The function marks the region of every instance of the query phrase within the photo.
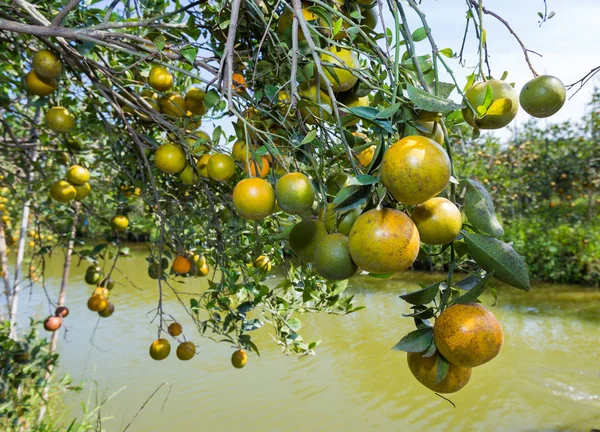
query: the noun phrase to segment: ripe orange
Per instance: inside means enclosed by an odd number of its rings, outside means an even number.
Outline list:
[[[51,51],[44,49],[35,53],[32,59],[32,67],[38,76],[47,79],[56,79],[60,75],[61,69],[61,63],[59,58]]]
[[[170,354],[171,348],[169,341],[165,339],[158,339],[153,341],[150,347],[149,352],[151,357],[155,360],[162,360],[166,358]]]
[[[186,92],[185,98],[186,110],[190,112],[193,115],[198,115],[203,116],[206,112],[206,108],[203,101],[205,96],[205,92],[198,88],[191,88]]]
[[[186,114],[186,103],[184,99],[181,95],[177,93],[172,92],[164,96],[159,99],[159,106],[162,113],[169,116],[181,118]]]
[[[313,262],[316,246],[321,239],[327,235],[324,223],[320,221],[312,219],[304,219],[293,227],[289,236],[289,245],[292,251],[303,261],[309,263]]]
[[[366,167],[372,162],[374,155],[375,151],[377,147],[376,145],[372,145],[362,151],[356,156],[361,166]]]
[[[185,275],[186,274],[191,270],[191,263],[187,257],[180,255],[178,256],[177,256],[173,262],[172,267],[173,271],[176,273]]]
[[[45,330],[52,332],[56,331],[60,328],[62,324],[62,320],[61,317],[57,316],[49,316],[44,322],[44,326]]]
[[[247,363],[248,358],[247,353],[245,350],[241,349],[236,351],[232,354],[231,361],[232,365],[236,368],[239,369],[243,368]]]
[[[93,294],[88,300],[88,301],[87,305],[90,310],[95,312],[99,312],[103,310],[107,307],[108,303],[106,298],[103,295],[99,294]]]
[[[441,245],[453,241],[458,235],[462,227],[462,219],[460,211],[450,200],[441,197],[437,197],[428,200],[416,206],[411,215],[412,220],[416,225],[419,232],[421,242],[432,245]]]
[[[46,125],[52,130],[59,133],[67,133],[75,127],[75,118],[67,109],[63,107],[58,106],[52,108],[46,113],[45,117]]]
[[[244,76],[238,73],[234,73],[233,75],[232,73],[232,89],[236,92],[240,92],[246,89],[247,88],[246,83]]]
[[[49,192],[51,197],[55,200],[59,202],[64,203],[68,202],[74,199],[77,195],[77,191],[75,187],[68,182],[64,180],[60,180],[51,184]]]
[[[314,188],[307,176],[298,172],[283,175],[276,183],[275,192],[278,203],[282,210],[290,214],[301,214],[309,211],[312,207],[314,199]]]
[[[451,363],[465,367],[476,367],[493,359],[501,350],[503,343],[503,334],[502,327],[493,314],[481,305],[472,303],[470,304],[455,304],[444,310],[435,321],[433,331],[435,344],[440,353]]]
[[[256,258],[253,264],[254,268],[260,269],[265,271],[266,272],[270,272],[272,267],[271,261],[270,261],[269,257],[264,255],[260,255],[260,256]]]
[[[79,165],[73,165],[68,169],[67,174],[67,180],[72,184],[78,186],[82,185],[88,181],[89,181],[90,177],[89,171],[85,168]]]
[[[155,151],[154,161],[157,168],[161,171],[168,174],[176,174],[182,171],[186,165],[186,157],[185,153],[180,146],[170,143],[164,143]]]
[[[34,95],[41,96],[46,96],[52,93],[57,90],[58,84],[56,80],[50,79],[52,80],[45,79],[37,75],[35,71],[32,70],[25,75],[24,79],[24,83],[26,91]]]
[[[341,234],[335,233],[324,236],[316,245],[313,262],[313,266],[316,272],[326,279],[333,280],[342,280],[350,278],[357,272],[358,268],[351,258],[348,247],[348,236]]]
[[[270,183],[265,180],[258,178],[247,178],[239,182],[234,189],[233,194],[233,201],[234,207],[240,216],[246,219],[253,220],[260,220],[271,214],[275,205],[275,193]]]
[[[260,163],[252,159],[248,160],[245,166],[245,170],[247,174],[251,177],[259,177],[263,178],[268,175],[269,167],[269,163],[266,157],[260,157]]]
[[[467,367],[463,367],[450,363],[448,372],[445,378],[439,383],[436,382],[438,353],[430,357],[423,357],[423,353],[407,353],[407,359],[409,368],[411,372],[420,383],[431,390],[438,393],[453,393],[463,388],[468,382],[471,376],[472,369]]]
[[[372,273],[392,273],[405,270],[415,261],[420,249],[420,243],[418,230],[410,218],[401,211],[388,208],[379,209],[373,209],[359,216],[355,222],[349,234],[349,251],[354,262],[365,271]]]
[[[111,223],[111,227],[116,231],[122,232],[126,230],[129,224],[129,221],[127,217],[123,215],[116,215],[112,218]]]
[[[207,169],[208,175],[211,179],[215,181],[222,182],[229,180],[233,175],[235,171],[235,164],[234,159],[230,156],[226,154],[220,153],[216,153],[209,158],[207,165]]]
[[[180,323],[176,322],[172,323],[168,326],[168,332],[172,337],[176,337],[180,335],[182,332],[182,327]]]
[[[321,60],[324,64],[324,71],[331,84],[332,88],[334,92],[341,92],[349,90],[355,85],[358,80],[357,76],[353,75],[351,69],[358,69],[360,66],[358,58],[354,52],[348,49],[332,46],[326,49],[332,54],[321,53]],[[326,89],[326,84],[324,80],[320,80],[321,88]],[[340,67],[331,67],[332,73],[330,73],[327,63]]]
[[[205,154],[201,156],[196,165],[196,168],[199,174],[203,177],[207,178],[208,176],[208,163],[212,156],[212,155],[209,154]]]
[[[76,193],[75,199],[79,201],[80,201],[87,197],[91,192],[91,187],[88,183],[84,183],[84,184],[76,186],[75,185]]]
[[[156,90],[163,92],[168,90],[172,88],[173,82],[173,77],[169,71],[165,68],[160,66],[156,66],[151,69],[148,80],[148,84]]]
[[[451,167],[449,158],[444,149],[434,141],[428,138],[420,136],[408,136],[398,141],[389,148],[384,155],[381,168],[381,178],[383,183],[394,198],[404,204],[419,204],[435,196],[445,189],[451,177]]]
[[[209,267],[207,263],[204,263],[203,265],[199,267],[198,271],[198,275],[203,277],[208,275],[209,271]]]
[[[187,341],[182,343],[177,347],[176,354],[179,359],[185,361],[189,360],[193,358],[195,354],[195,345],[191,342]]]
[[[488,80],[488,81],[476,83],[464,93],[466,98],[474,109],[485,109],[483,105],[488,87],[491,89],[493,95],[492,104],[488,109],[497,106],[497,109],[490,110],[484,117],[474,117],[473,111],[467,106],[461,111],[466,122],[481,129],[498,129],[506,126],[515,118],[518,111],[519,103],[517,94],[514,88],[509,84],[503,81],[497,80]]]

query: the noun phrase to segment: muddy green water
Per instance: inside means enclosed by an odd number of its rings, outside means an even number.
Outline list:
[[[100,320],[85,307],[92,288],[84,283],[85,264],[73,269],[67,298],[71,313],[66,321],[68,333],[60,339],[61,371],[69,374],[77,381],[84,379],[86,392],[66,398],[67,416],[82,416],[81,402],[106,397],[119,392],[102,407],[102,429],[121,432],[138,412],[128,431],[345,431],[483,431],[490,430],[519,431],[600,429],[600,291],[581,287],[537,284],[529,295],[501,286],[499,304],[492,309],[504,327],[505,345],[496,360],[475,369],[468,387],[451,396],[456,408],[418,384],[407,368],[405,354],[389,350],[412,326],[411,320],[400,317],[408,308],[397,295],[417,289],[417,283],[430,281],[436,276],[407,272],[383,281],[367,277],[354,277],[349,290],[366,309],[348,316],[308,315],[302,317],[304,340],[322,340],[315,357],[296,358],[284,356],[270,338],[267,325],[256,334],[263,356],[252,355],[245,370],[234,370],[230,364],[231,347],[199,338],[173,295],[166,298],[164,309],[182,322],[187,338],[199,345],[200,353],[190,362],[180,362],[173,353],[165,361],[155,362],[148,355],[148,346],[156,336],[156,325],[149,323],[158,300],[155,282],[147,277],[143,249],[120,261],[119,267],[141,290],[133,287],[117,273],[118,285],[111,294],[117,310],[111,318]],[[32,314],[41,319],[49,313],[45,293],[38,285],[22,294],[21,317]],[[48,294],[56,299],[63,258],[58,256],[49,262],[46,284]],[[184,291],[200,294],[206,286],[206,279],[189,279]],[[140,412],[145,401],[162,384],[160,388]]]

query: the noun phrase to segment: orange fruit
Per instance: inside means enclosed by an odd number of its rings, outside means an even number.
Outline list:
[[[348,236],[341,234],[340,233],[329,234],[320,239],[316,245],[313,261],[313,267],[317,273],[326,279],[333,280],[342,280],[350,278],[357,272],[358,268],[350,256],[348,245]]]
[[[392,273],[405,270],[415,261],[420,249],[419,233],[413,221],[404,213],[394,209],[384,208],[380,210],[373,209],[364,213],[357,218],[349,234],[349,251],[354,262],[365,271],[372,273]]]
[[[35,71],[32,70],[25,75],[24,80],[24,85],[27,92],[37,96],[46,96],[52,93],[57,90],[58,84],[56,80],[48,80],[41,77],[37,75]]]
[[[269,257],[264,255],[260,255],[260,256],[256,258],[253,264],[254,268],[260,269],[265,271],[266,272],[270,272],[272,267],[271,261],[270,261]]]
[[[246,83],[244,76],[238,73],[234,73],[233,75],[232,73],[232,89],[236,92],[240,92],[246,89],[247,88]]]
[[[208,175],[211,179],[215,181],[222,182],[229,180],[233,175],[235,171],[235,164],[234,159],[230,156],[226,154],[220,153],[216,153],[209,158],[207,165],[207,169]]]
[[[198,182],[198,178],[192,165],[188,164],[187,164],[185,168],[183,169],[179,175],[179,179],[185,184],[188,185],[192,185]]]
[[[159,99],[159,106],[162,113],[169,116],[181,118],[186,114],[186,103],[184,99],[180,94],[172,92],[164,96]]]
[[[411,217],[419,232],[421,242],[432,245],[441,245],[455,240],[459,233],[462,227],[462,217],[459,209],[450,200],[441,197],[437,197],[428,200],[416,206],[411,215]]]
[[[95,312],[99,312],[103,310],[107,307],[108,303],[106,299],[103,295],[99,294],[93,294],[88,300],[88,301],[87,305],[90,310]]]
[[[67,109],[63,107],[58,106],[52,108],[46,113],[45,118],[46,125],[52,130],[59,133],[67,133],[75,127],[75,118]]]
[[[261,157],[260,160],[261,160],[260,164],[256,161],[251,159],[246,163],[245,170],[247,174],[251,177],[259,177],[263,178],[268,175],[269,167],[269,163],[266,157]]]
[[[456,304],[449,307],[442,312],[436,320],[433,329],[434,339],[437,349],[450,363],[465,367],[476,367],[493,359],[501,350],[503,343],[503,332],[500,324],[492,313],[479,304],[470,304]]]
[[[192,115],[196,115],[203,116],[206,112],[206,108],[203,101],[205,96],[205,92],[198,88],[192,88],[187,91],[185,96],[185,100],[186,110],[190,112]]]
[[[148,80],[148,84],[156,90],[162,92],[169,90],[173,84],[173,77],[171,73],[165,68],[160,66],[156,66],[151,69]]]
[[[233,158],[239,161],[244,162],[248,160],[252,159],[252,154],[245,141],[239,140],[234,143],[231,154]],[[252,146],[252,149],[255,150],[254,146]]]
[[[552,116],[560,110],[566,101],[566,90],[564,85],[561,80],[553,76],[543,75],[535,78],[526,83],[522,89],[519,98],[521,106],[527,113],[536,118],[546,118]]]
[[[372,162],[377,146],[373,145],[363,150],[356,156],[361,166],[366,167]]]
[[[56,331],[60,328],[62,324],[62,320],[61,317],[55,316],[49,316],[43,323],[45,330],[52,332]]]
[[[116,215],[112,218],[111,223],[111,227],[116,231],[122,232],[126,230],[129,224],[129,221],[127,217],[123,215]]]
[[[429,138],[441,145],[445,144],[444,143],[444,134],[441,125],[435,121],[417,120],[415,123],[418,134]]]
[[[303,83],[298,89],[300,97],[305,101],[300,107],[300,112],[302,116],[302,120],[307,124],[313,124],[320,123],[321,120],[328,121],[331,119],[332,109],[332,102],[327,93],[320,89],[313,83]]]
[[[475,117],[471,108],[467,105],[462,111],[463,117],[468,124],[479,127],[481,129],[498,129],[506,126],[515,118],[518,111],[519,103],[517,94],[514,88],[509,84],[503,81],[497,80],[488,80],[488,81],[476,83],[465,92],[465,97],[473,108],[477,110],[481,109],[485,111],[486,107],[482,105],[485,100],[487,89],[490,88],[493,96],[491,105],[486,109],[490,110],[482,117],[479,116]]]
[[[275,193],[270,183],[260,178],[247,178],[239,182],[234,189],[233,194],[233,201],[234,207],[240,216],[246,219],[253,220],[260,220],[271,214],[275,205]]]
[[[89,171],[85,168],[79,165],[73,165],[68,169],[67,174],[67,180],[72,184],[76,186],[80,186],[87,182],[90,178]]]
[[[361,208],[355,208],[349,211],[337,212],[333,204],[329,204],[328,203],[326,213],[324,208],[320,210],[319,217],[325,224],[326,228],[329,233],[335,232],[337,227],[337,232],[345,235],[349,235],[350,231],[356,220],[361,215]]]
[[[51,184],[49,192],[51,197],[55,200],[59,202],[64,203],[68,202],[74,199],[77,195],[77,191],[75,187],[68,182],[64,180],[60,180]]]
[[[286,7],[282,12],[279,18],[277,25],[277,33],[280,38],[291,39],[292,35],[291,31],[292,27],[293,19],[294,14],[292,10]],[[319,17],[313,12],[308,9],[309,5],[304,5],[303,3],[301,11],[307,23],[312,21],[316,21]],[[302,30],[299,25],[298,30],[298,41],[302,41],[306,39]]]
[[[170,354],[171,348],[169,341],[165,339],[158,339],[153,341],[150,347],[149,352],[151,357],[155,360],[162,360],[166,358]]]
[[[176,337],[180,335],[182,332],[182,327],[180,323],[176,322],[172,323],[168,326],[168,332],[172,337]]]
[[[448,155],[440,145],[431,139],[421,136],[408,136],[398,141],[387,150],[383,157],[381,168],[381,180],[393,197],[398,201],[404,204],[419,204],[437,195],[446,188],[451,176],[451,167]]]
[[[232,365],[236,368],[239,369],[244,368],[247,363],[248,358],[247,353],[245,350],[241,349],[236,351],[232,354],[231,361]]]
[[[39,77],[52,80],[57,78],[60,74],[61,70],[61,63],[59,57],[49,50],[43,49],[35,53],[32,59],[32,68]]]
[[[204,263],[203,265],[199,267],[198,271],[198,275],[201,276],[207,276],[209,272],[209,267],[207,263]]]
[[[184,342],[180,344],[177,348],[176,353],[178,359],[185,361],[189,360],[193,358],[195,354],[195,345],[191,342],[187,341],[189,342]]]
[[[76,193],[75,199],[79,201],[80,201],[87,197],[91,192],[91,187],[88,183],[84,183],[84,184],[76,186],[75,185]]]
[[[290,214],[301,214],[309,211],[312,207],[314,199],[314,188],[307,176],[298,172],[286,174],[277,180],[275,191],[277,201],[282,210]]]
[[[175,258],[172,265],[172,268],[175,273],[182,274],[188,274],[191,269],[191,263],[187,257],[180,255]]]
[[[351,89],[359,79],[350,71],[353,69],[358,69],[360,66],[358,58],[354,52],[348,49],[332,46],[326,49],[332,54],[321,53],[321,61],[323,64],[325,74],[330,82],[334,92],[342,92]],[[321,88],[326,89],[327,85],[324,79],[320,81]],[[328,63],[335,66],[327,66]],[[333,73],[329,72],[331,67]],[[342,67],[334,67],[338,65]]]
[[[411,372],[420,383],[431,390],[438,393],[453,393],[463,388],[468,382],[471,376],[472,368],[458,366],[450,363],[448,372],[446,376],[441,382],[437,383],[437,370],[438,352],[430,357],[423,357],[423,353],[407,353],[407,359],[409,368]]]
[[[304,219],[293,227],[289,235],[289,245],[292,251],[303,261],[309,263],[313,262],[316,246],[321,239],[327,235],[324,223],[320,221],[312,219]]]
[[[180,146],[170,143],[164,143],[156,151],[154,157],[154,161],[157,168],[161,171],[168,174],[176,174],[182,171],[185,167],[187,163],[185,153]]]
[[[115,309],[115,307],[113,303],[109,302],[107,302],[107,307],[102,310],[98,312],[98,314],[99,316],[104,318],[109,317],[114,313]]]
[[[196,165],[196,168],[199,174],[203,177],[207,178],[208,176],[208,163],[212,156],[212,155],[209,154],[205,154],[201,156]]]

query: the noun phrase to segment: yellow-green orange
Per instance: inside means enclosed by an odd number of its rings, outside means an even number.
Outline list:
[[[314,200],[314,190],[311,182],[306,175],[296,172],[284,175],[276,182],[275,192],[278,204],[282,210],[289,214],[301,214],[310,210]]]
[[[443,197],[437,197],[428,200],[416,206],[411,215],[411,217],[419,232],[421,242],[432,245],[441,245],[453,241],[458,235],[462,227],[462,219],[460,211],[453,202]]]
[[[251,220],[260,220],[271,214],[275,205],[275,193],[270,183],[263,179],[259,178],[247,178],[239,182],[234,189],[233,194],[233,203],[236,210],[241,217]]]
[[[241,349],[236,351],[232,354],[231,361],[232,365],[236,368],[239,369],[243,368],[247,363],[248,358],[247,353],[245,350]]]
[[[441,125],[435,121],[417,120],[415,123],[418,134],[432,139],[439,144],[442,145],[444,144],[444,134]]]
[[[245,163],[248,159],[252,159],[252,153],[245,141],[239,140],[234,143],[231,154],[233,158],[237,160]],[[253,151],[255,146],[252,146]]]
[[[318,243],[327,233],[324,223],[318,220],[310,219],[304,219],[293,227],[289,236],[289,245],[293,252],[303,261],[309,263],[313,261],[315,249]]]
[[[226,181],[232,177],[235,171],[235,163],[233,158],[229,155],[220,153],[216,153],[208,160],[207,167],[208,176],[213,180],[221,182]]]
[[[277,31],[279,38],[284,37],[291,40],[292,35],[291,31],[292,29],[293,15],[294,15],[292,10],[286,7],[281,14],[277,24]],[[307,22],[309,22],[317,20],[317,15],[311,11],[307,10],[310,5],[302,5],[301,11],[304,18]],[[298,31],[298,40],[301,41],[305,40],[304,34],[301,28],[299,26]]]
[[[326,214],[325,216],[325,208],[321,209],[319,216],[322,221],[324,221],[326,228],[329,233],[336,231],[345,235],[349,235],[350,231],[356,220],[360,216],[361,210],[360,208],[355,208],[349,211],[340,212],[336,212],[334,204],[328,204]]]
[[[52,108],[46,113],[45,117],[46,125],[52,130],[56,132],[63,133],[68,132],[74,128],[75,124],[75,118],[67,109],[63,107],[58,106]]]
[[[52,198],[57,201],[63,203],[69,202],[75,198],[77,194],[77,190],[73,185],[68,182],[64,180],[60,180],[51,184],[49,193]]]
[[[183,117],[186,112],[186,103],[184,99],[180,94],[172,92],[164,96],[159,99],[159,105],[160,109],[163,114],[175,117]]]
[[[44,49],[39,51],[34,54],[32,61],[32,66],[34,70],[38,76],[47,79],[56,79],[60,75],[61,69],[61,63],[59,58],[53,52]]]
[[[428,357],[423,357],[423,353],[407,353],[407,359],[409,368],[411,372],[420,383],[431,390],[438,393],[453,393],[463,388],[468,382],[471,376],[472,369],[467,367],[463,367],[450,363],[448,372],[445,378],[441,382],[437,383],[437,369],[438,353]]]
[[[154,157],[154,161],[157,168],[161,171],[168,174],[176,174],[182,171],[185,167],[187,163],[185,153],[180,146],[170,143],[164,143],[156,151]]]
[[[322,120],[328,121],[331,119],[332,107],[332,102],[328,95],[314,84],[307,84],[305,83],[299,87],[298,91],[301,98],[307,101],[307,105],[301,106],[300,111],[303,121],[308,124],[313,124],[318,123]]]
[[[487,113],[482,117],[475,117],[471,108],[467,106],[463,109],[462,113],[466,122],[481,129],[497,129],[507,126],[515,117],[518,111],[519,103],[517,94],[514,88],[509,84],[503,81],[497,80],[489,80],[484,82],[476,83],[466,91],[465,96],[474,110],[487,109],[483,104],[485,100],[487,89],[491,89],[493,97]]]
[[[358,69],[360,65],[356,55],[352,50],[332,46],[327,49],[331,54],[325,53],[321,53],[321,62],[324,63],[324,71],[331,84],[333,91],[338,92],[346,91],[352,88],[359,79],[350,71],[353,69]],[[327,88],[326,80],[321,80],[320,83],[323,89]],[[328,67],[327,63],[334,65]]]
[[[561,80],[556,77],[547,75],[543,75],[535,78],[526,83],[520,93],[519,100],[522,108],[530,115],[537,118],[545,118],[553,115],[559,111],[565,103],[566,97],[566,90],[564,85]]]
[[[164,360],[170,354],[171,348],[169,341],[165,339],[158,339],[153,341],[149,349],[149,352],[152,359],[157,360]]]
[[[173,83],[173,77],[169,71],[165,68],[160,66],[156,66],[151,69],[148,80],[148,84],[156,90],[163,92],[168,90],[172,87]]]
[[[36,74],[36,72],[32,70],[25,75],[24,80],[25,89],[26,89],[28,93],[39,96],[46,96],[52,93],[57,90],[58,86],[57,81],[53,79],[46,79],[42,78]]]
[[[272,265],[271,261],[268,256],[262,255],[258,256],[253,263],[253,267],[259,269],[269,272],[271,271]]]
[[[99,312],[103,310],[107,307],[108,303],[109,302],[105,299],[107,298],[101,294],[93,294],[88,300],[88,301],[87,305],[90,310],[95,312]]]
[[[179,336],[182,332],[182,326],[179,322],[174,322],[169,325],[167,330],[169,334],[173,337],[175,337]]]
[[[81,185],[87,182],[90,178],[89,171],[85,168],[79,165],[73,165],[68,169],[67,174],[67,180],[74,185]]]
[[[185,361],[189,360],[193,358],[195,354],[195,345],[191,342],[187,341],[182,343],[178,345],[176,352],[176,356],[181,360]]]
[[[361,166],[366,167],[370,165],[371,163],[375,154],[375,151],[377,147],[376,145],[373,145],[363,150],[359,153],[356,156]]]
[[[80,201],[87,197],[91,192],[91,187],[88,182],[84,183],[85,184],[75,186],[76,192],[76,194],[75,199],[79,201]]]
[[[205,96],[205,92],[198,88],[192,88],[186,93],[185,98],[186,110],[190,112],[193,115],[205,115],[206,109],[203,101]]]
[[[179,175],[180,180],[185,184],[189,185],[193,185],[197,182],[198,178],[196,174],[192,165],[188,164],[187,164],[185,168],[183,169]]]
[[[206,155],[201,156],[196,165],[196,168],[199,174],[203,177],[207,178],[208,176],[208,162],[210,159],[212,155],[208,154],[204,154]]]
[[[116,215],[112,218],[111,222],[111,226],[114,230],[119,231],[121,232],[126,230],[129,224],[129,221],[127,217],[123,215]]]
[[[405,204],[419,204],[437,195],[445,189],[451,177],[451,167],[449,157],[443,148],[433,140],[420,136],[408,136],[398,141],[389,148],[384,155],[381,167],[381,178],[383,183],[394,198],[398,201]]]
[[[313,261],[313,266],[316,272],[326,279],[333,280],[342,280],[347,279],[352,276],[357,272],[358,268],[351,258],[348,247],[348,236],[338,233],[325,235],[316,245]]]
[[[418,230],[410,218],[401,211],[384,207],[382,210],[374,209],[370,210],[359,216],[352,227],[349,236],[349,249],[352,259],[359,267],[368,272],[381,274],[398,272],[406,269],[413,263],[417,256],[420,248],[420,242]]]
[[[503,332],[500,324],[492,313],[481,305],[472,303],[470,304],[455,304],[444,310],[435,321],[433,331],[435,344],[440,353],[451,363],[465,367],[476,367],[493,359],[501,350],[503,343]]]

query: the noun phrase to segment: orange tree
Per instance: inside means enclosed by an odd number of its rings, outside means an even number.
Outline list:
[[[160,0],[133,2],[31,2],[20,0],[0,6],[3,144],[14,151],[2,153],[2,170],[21,217],[21,228],[28,226],[27,209],[33,200],[41,208],[33,210],[52,233],[63,232],[58,244],[92,262],[85,279],[97,286],[87,306],[103,316],[110,315],[111,274],[124,251],[122,241],[143,213],[154,225],[147,272],[157,281],[157,340],[149,347],[152,358],[161,359],[170,354],[171,325],[181,313],[192,315],[200,333],[237,347],[231,361],[237,368],[246,365],[248,350],[259,353],[251,332],[268,322],[284,351],[311,355],[317,343],[302,341],[300,313],[323,311],[345,314],[357,310],[346,290],[347,279],[361,269],[380,279],[410,267],[419,254],[443,255],[448,262],[448,278],[403,297],[410,304],[417,329],[398,342],[396,349],[422,354],[410,360],[412,371],[427,387],[455,391],[466,383],[467,372],[458,368],[456,385],[442,384],[452,367],[469,368],[482,362],[448,363],[452,348],[430,320],[444,313],[453,325],[480,313],[498,343],[480,356],[489,361],[502,345],[502,335],[489,311],[459,305],[475,302],[487,287],[493,291],[492,277],[528,291],[528,272],[519,254],[506,242],[489,193],[474,179],[462,178],[452,161],[458,131],[501,128],[510,123],[519,108],[519,94],[508,82],[493,78],[488,63],[484,20],[497,18],[512,32],[507,21],[474,0],[466,1],[467,27],[478,40],[478,65],[465,82],[458,83],[449,65],[459,56],[451,49],[437,47],[433,32],[416,2],[327,1],[194,1],[183,5]],[[561,108],[566,92],[559,80],[543,77],[532,80],[520,94],[528,110],[545,117]],[[80,214],[106,230],[106,241],[92,248],[74,248]],[[179,277],[209,277],[209,288],[199,297],[190,299],[173,284]],[[167,289],[181,300],[182,311],[165,310],[162,299]],[[264,281],[273,264],[284,268],[284,276],[277,285]],[[67,259],[58,306],[64,306],[68,273]],[[75,215],[62,231],[56,231],[51,221]],[[419,25],[413,29],[406,16],[408,8],[417,14]],[[190,359],[189,345],[176,349],[179,358]],[[6,283],[10,305],[19,289]],[[451,83],[440,81],[440,70],[450,73]],[[40,247],[35,252],[40,259],[53,248]],[[517,37],[535,78],[528,51]],[[218,123],[209,134],[201,124]],[[448,99],[456,91],[462,103]],[[454,272],[469,274],[459,281]],[[88,168],[88,176],[73,164]]]

